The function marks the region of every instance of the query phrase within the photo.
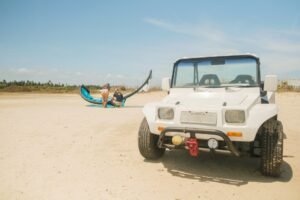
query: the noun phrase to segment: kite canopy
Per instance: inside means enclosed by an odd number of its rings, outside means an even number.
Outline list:
[[[95,98],[91,95],[89,90],[86,86],[82,85],[80,87],[80,94],[82,98],[90,103],[94,104],[98,104],[102,105],[102,98]],[[128,94],[124,95],[124,98],[122,103],[122,107],[124,107],[126,100],[130,97],[134,95],[140,91],[145,85],[147,85],[152,77],[152,71],[151,69],[147,78],[141,86],[134,91]],[[113,106],[111,102],[111,98],[109,96],[108,102],[108,106]]]

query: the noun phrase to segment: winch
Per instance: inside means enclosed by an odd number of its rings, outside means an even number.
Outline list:
[[[196,156],[194,157],[198,156],[199,152],[198,146],[198,142],[196,138],[189,138],[186,142],[185,144],[186,146],[189,150],[189,152],[191,156]]]

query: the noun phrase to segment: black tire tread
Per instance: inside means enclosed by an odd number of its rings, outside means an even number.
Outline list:
[[[268,176],[276,177],[280,176],[281,171],[280,170],[281,164],[283,160],[283,127],[281,122],[273,119],[271,119],[264,124],[263,128],[263,132],[261,138],[262,151],[261,162],[261,171],[263,175]]]
[[[141,123],[138,134],[138,144],[139,150],[142,156],[147,159],[154,160],[159,158],[162,157],[165,151],[165,149],[163,148],[159,148],[157,144],[159,137],[160,136],[151,133],[146,119],[145,117]]]

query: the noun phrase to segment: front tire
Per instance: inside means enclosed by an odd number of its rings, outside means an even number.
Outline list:
[[[146,119],[144,118],[140,126],[138,136],[138,144],[139,150],[142,156],[147,159],[154,160],[159,158],[162,157],[165,151],[165,149],[163,148],[159,148],[157,144],[158,142],[159,136],[151,133]]]
[[[261,171],[263,175],[268,176],[276,177],[280,176],[280,169],[283,159],[283,127],[281,122],[276,120],[269,120],[264,124],[263,128],[263,132],[261,138],[262,149],[261,162]]]

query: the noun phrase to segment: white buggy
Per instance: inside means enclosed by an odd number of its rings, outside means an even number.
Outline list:
[[[187,149],[191,156],[198,156],[199,150],[209,150],[214,152],[223,151],[230,151],[234,156],[249,155],[261,157],[261,173],[268,176],[279,176],[283,153],[283,128],[281,122],[277,120],[278,109],[275,103],[275,92],[277,88],[277,76],[271,75],[265,77],[264,84],[261,80],[260,71],[260,61],[255,55],[241,55],[219,56],[181,59],[174,63],[172,78],[164,78],[162,82],[162,88],[168,91],[168,96],[161,101],[145,105],[143,112],[145,116],[141,124],[139,131],[138,144],[140,152],[146,159],[158,159],[163,155],[166,149]]]

